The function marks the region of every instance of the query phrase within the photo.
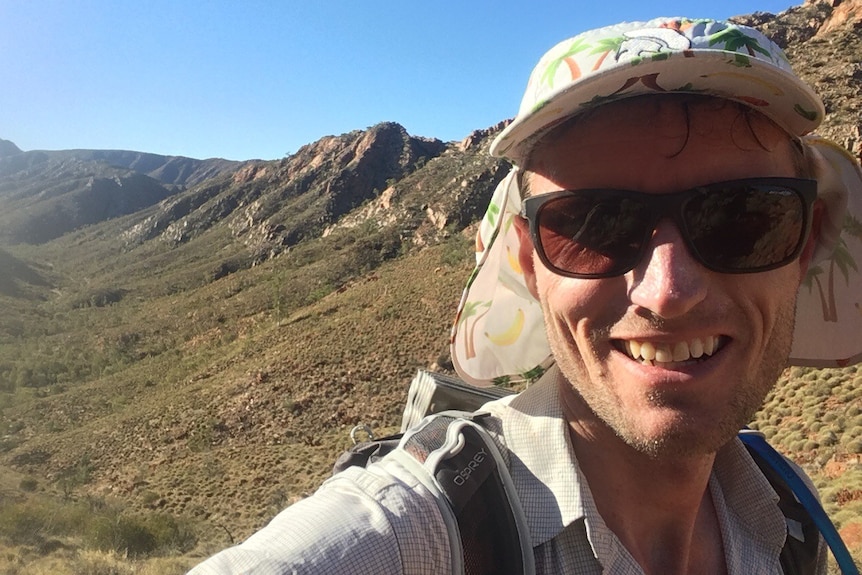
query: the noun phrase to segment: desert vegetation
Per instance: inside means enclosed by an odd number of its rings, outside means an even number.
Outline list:
[[[387,230],[365,227],[336,232],[281,259],[213,279],[205,262],[192,272],[181,266],[151,269],[145,256],[139,269],[99,269],[106,258],[62,258],[43,269],[61,295],[53,298],[38,290],[3,326],[0,448],[3,501],[0,534],[7,570],[18,573],[182,572],[199,558],[248,535],[288,503],[312,491],[327,474],[336,454],[349,445],[347,430],[361,421],[381,432],[397,427],[407,384],[416,369],[446,362],[447,327],[469,268],[471,240],[461,233],[430,249],[413,250]],[[87,246],[111,252],[113,244],[93,229],[78,236]],[[114,301],[83,305],[93,294],[124,293]],[[56,247],[48,243],[38,257],[44,263]],[[87,269],[88,281],[77,284],[74,279],[81,269]],[[15,254],[30,260],[34,251],[21,247]]]

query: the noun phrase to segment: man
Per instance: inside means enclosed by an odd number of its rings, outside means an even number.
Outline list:
[[[520,395],[486,405],[488,428],[501,445],[528,525],[536,573],[780,573],[779,554],[789,531],[772,489],[735,436],[759,407],[788,361],[822,365],[859,361],[862,325],[851,312],[862,288],[859,274],[850,276],[846,291],[832,293],[840,310],[837,322],[824,322],[800,285],[815,259],[829,258],[838,241],[855,257],[862,257],[856,238],[839,238],[848,200],[852,217],[860,217],[862,173],[854,159],[832,144],[806,135],[821,122],[825,110],[816,95],[792,73],[780,49],[756,31],[721,22],[662,19],[589,31],[553,48],[533,71],[519,114],[494,142],[490,153],[513,161],[513,171],[497,188],[477,239],[478,265],[465,292],[453,333],[452,356],[461,377],[474,384],[520,380],[534,382]],[[395,459],[363,469],[351,469],[329,480],[317,494],[283,512],[269,526],[239,546],[214,557],[194,573],[450,573],[452,563],[447,527],[427,488]],[[824,545],[820,544],[819,570],[825,571]]]

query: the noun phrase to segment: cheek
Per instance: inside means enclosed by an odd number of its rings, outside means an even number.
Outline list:
[[[582,345],[586,345],[588,340],[596,338],[598,334],[603,333],[623,316],[627,306],[625,281],[621,278],[597,280],[587,280],[561,277],[548,271],[537,261],[536,280],[537,288],[549,328],[559,333],[560,337],[577,340]]]
[[[741,282],[736,294],[750,294],[741,305],[746,306],[755,323],[753,336],[762,335],[761,345],[768,345],[776,338],[783,340],[791,335],[797,290],[799,285],[799,270],[792,264],[783,268],[749,276],[740,276]]]

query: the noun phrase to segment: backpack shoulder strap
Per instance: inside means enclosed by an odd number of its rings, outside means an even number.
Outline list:
[[[779,497],[779,507],[788,522],[788,535],[779,560],[786,575],[802,575],[815,574],[819,542],[818,531],[830,548],[843,575],[859,575],[859,571],[834,525],[828,517],[816,497],[794,467],[766,441],[761,433],[751,430],[741,430],[739,437]]]
[[[406,457],[418,463],[421,470],[413,470],[419,479],[422,473],[440,502],[444,517],[449,513],[455,518],[450,528],[456,534],[452,538],[453,572],[468,575],[533,575],[535,571],[531,544],[525,517],[504,460],[491,436],[479,423],[485,415],[451,411],[428,416],[416,428],[405,433],[400,445],[391,455],[406,463]]]
[[[366,467],[372,463],[378,461],[397,448],[402,438],[403,434],[399,433],[377,439],[372,437],[367,441],[356,443],[351,447],[339,455],[333,465],[332,472],[333,475],[342,471],[350,467]]]

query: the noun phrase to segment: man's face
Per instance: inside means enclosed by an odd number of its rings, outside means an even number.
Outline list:
[[[712,272],[691,258],[674,223],[662,219],[654,231],[646,256],[633,270],[622,276],[606,279],[578,279],[562,277],[546,269],[535,255],[525,223],[517,224],[522,240],[521,259],[529,284],[543,307],[548,337],[554,357],[569,384],[562,387],[564,405],[573,424],[586,438],[614,434],[641,452],[654,456],[710,453],[716,451],[750,420],[784,367],[791,344],[796,292],[805,267],[799,260],[769,272],[730,275]],[[737,107],[708,100],[688,104],[688,115],[678,98],[635,99],[600,108],[586,119],[541,143],[531,158],[528,180],[531,196],[563,189],[612,188],[662,194],[733,179],[773,176],[796,177],[790,138],[759,115],[746,120]],[[713,354],[682,361],[663,361],[662,353],[715,347]],[[633,355],[632,349],[647,346],[660,350],[652,365]]]

